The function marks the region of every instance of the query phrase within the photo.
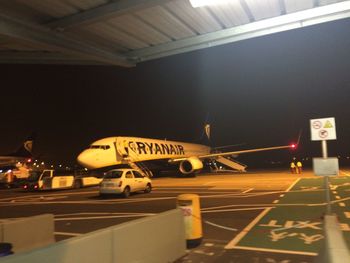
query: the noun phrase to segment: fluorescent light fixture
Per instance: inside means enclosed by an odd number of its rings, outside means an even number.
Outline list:
[[[195,8],[198,7],[205,6],[216,5],[227,4],[234,1],[235,0],[190,0],[191,5]]]

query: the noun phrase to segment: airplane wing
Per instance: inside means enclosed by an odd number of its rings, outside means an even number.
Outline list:
[[[196,156],[197,158],[201,159],[216,158],[214,157],[224,156],[237,155],[241,154],[250,153],[256,152],[274,150],[290,148],[293,149],[297,146],[294,144],[291,145],[279,146],[262,148],[250,149],[245,150],[233,151],[227,152],[215,153],[204,155]],[[178,158],[169,160],[169,162],[180,162],[188,159],[188,157],[186,158]]]

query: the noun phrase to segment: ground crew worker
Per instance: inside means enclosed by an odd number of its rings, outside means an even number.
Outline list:
[[[297,172],[298,174],[302,173],[302,164],[299,160],[296,165],[297,167]]]
[[[291,162],[290,165],[291,172],[292,174],[296,173],[296,166],[294,162]]]

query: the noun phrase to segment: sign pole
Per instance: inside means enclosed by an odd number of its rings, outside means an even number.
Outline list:
[[[326,213],[327,215],[331,215],[332,212],[331,211],[330,197],[329,180],[329,176],[327,175],[325,176],[324,177],[324,185],[326,196],[326,202],[327,204],[326,209]],[[328,157],[327,145],[327,141],[326,140],[322,140],[322,155],[324,159],[327,159]]]

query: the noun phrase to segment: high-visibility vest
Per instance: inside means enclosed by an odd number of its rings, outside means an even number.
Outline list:
[[[301,162],[297,162],[297,167],[302,167],[302,163]]]
[[[295,166],[294,162],[291,162],[290,166],[291,168],[295,168]]]

